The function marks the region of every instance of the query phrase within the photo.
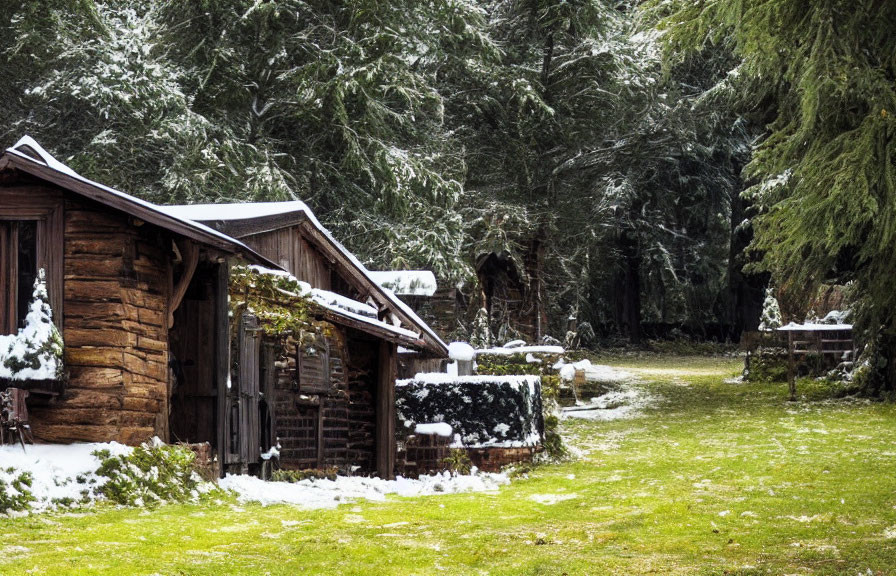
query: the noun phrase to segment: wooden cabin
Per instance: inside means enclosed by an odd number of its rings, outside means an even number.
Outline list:
[[[333,465],[345,471],[375,472],[390,477],[394,469],[394,384],[398,367],[398,349],[411,350],[423,358],[441,360],[447,357],[447,346],[432,329],[392,293],[375,282],[365,267],[326,230],[303,202],[287,202],[217,205],[164,206],[167,214],[206,225],[235,238],[309,286],[314,293],[313,328],[299,338],[294,334],[260,336],[257,346],[262,350],[259,387],[269,420],[261,428],[261,434],[271,441],[279,441],[280,465],[291,468],[318,468]],[[265,446],[265,441],[252,444]]]
[[[28,388],[31,425],[36,440],[49,442],[110,441],[137,444],[155,435],[168,442],[210,443],[222,470],[252,470],[262,454],[280,439],[282,465],[292,467],[332,466],[391,478],[394,467],[394,384],[397,346],[411,347],[435,355],[448,355],[445,345],[416,315],[370,280],[363,266],[329,235],[302,203],[215,207],[227,213],[252,214],[252,218],[230,218],[254,232],[237,231],[246,241],[202,223],[212,207],[161,207],[80,177],[27,137],[0,155],[0,257],[4,262],[0,287],[0,329],[13,334],[22,320],[23,303],[37,270],[44,269],[55,323],[63,336],[65,379],[59,382],[0,381],[0,387]],[[266,338],[250,312],[234,317],[228,303],[234,266],[256,265],[275,272],[286,270],[320,290],[312,307],[313,338],[304,339],[286,334],[277,339]],[[353,301],[369,313],[359,315]]]

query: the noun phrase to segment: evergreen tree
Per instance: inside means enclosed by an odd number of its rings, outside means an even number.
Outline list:
[[[759,325],[759,331],[773,331],[782,326],[782,318],[779,304],[774,295],[773,288],[767,288]]]
[[[869,341],[877,341],[875,364],[887,367],[874,387],[896,384],[896,364],[892,358],[896,334],[896,277],[892,273],[892,247],[896,241],[896,141],[891,137],[896,107],[896,59],[896,38],[892,33],[896,4],[880,0],[834,1],[807,3],[794,0],[712,0],[705,2],[656,2],[653,7],[663,13],[669,58],[674,60],[709,43],[726,45],[741,61],[715,91],[738,107],[747,118],[767,126],[767,132],[757,144],[745,174],[757,183],[747,191],[760,210],[753,222],[756,236],[753,247],[764,252],[762,266],[781,279],[792,293],[811,294],[821,283],[854,283],[861,300],[858,317]]]

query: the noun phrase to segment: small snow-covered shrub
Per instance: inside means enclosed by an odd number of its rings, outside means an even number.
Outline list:
[[[460,443],[465,447],[502,445],[511,446],[532,446],[540,443],[544,428],[542,412],[541,385],[538,376],[477,376],[453,377],[443,374],[419,374],[414,379],[400,380],[396,383],[396,402],[399,430],[412,430],[419,423],[447,422],[460,438]]]
[[[774,331],[782,326],[782,317],[778,301],[775,299],[773,288],[767,287],[758,330],[766,332]]]
[[[183,502],[198,499],[205,488],[201,478],[193,469],[195,455],[193,451],[183,446],[166,445],[156,438],[135,448],[131,454],[114,456],[102,451],[95,454],[102,462],[96,475],[109,477],[107,481],[99,490],[108,499],[121,505],[136,506],[152,506],[167,502]]]
[[[31,502],[35,500],[31,492],[32,482],[31,474],[27,472],[18,472],[13,468],[0,469],[0,514],[7,514],[11,512],[20,512],[28,509]]]
[[[25,321],[25,326],[15,334],[0,337],[0,377],[12,380],[57,380],[63,377],[63,343],[61,335],[54,323],[46,286],[45,271],[41,268],[35,280],[31,303]]]
[[[470,344],[476,348],[485,348],[490,346],[492,338],[488,318],[488,311],[484,308],[480,308],[477,313],[473,321],[470,337]]]

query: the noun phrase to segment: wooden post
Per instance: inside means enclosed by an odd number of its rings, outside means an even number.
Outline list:
[[[791,401],[796,401],[796,389],[795,380],[796,376],[795,357],[793,339],[793,332],[788,330],[788,375],[789,399]]]
[[[384,479],[393,479],[395,463],[395,383],[397,371],[397,350],[396,345],[385,341],[380,341],[379,362],[376,396],[376,466],[379,476]]]
[[[225,261],[218,264],[215,292],[215,354],[214,358],[217,395],[217,449],[218,475],[223,478],[225,457],[229,452],[229,440],[227,431],[228,391],[227,383],[229,378],[230,366],[230,335],[228,302],[230,269],[229,262]]]

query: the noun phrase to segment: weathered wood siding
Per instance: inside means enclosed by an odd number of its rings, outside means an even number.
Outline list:
[[[321,253],[302,237],[300,229],[296,226],[248,236],[241,238],[244,243],[262,255],[275,262],[290,272],[299,279],[309,283],[314,287],[327,290],[331,290],[330,271],[330,265]]]
[[[156,434],[167,440],[168,334],[167,319],[169,296],[169,242],[155,227],[130,221],[128,217],[87,201],[66,199],[64,211],[64,311],[63,336],[65,343],[64,362],[70,378],[64,395],[48,405],[32,409],[32,427],[36,437],[45,441],[118,441],[134,445]]]

